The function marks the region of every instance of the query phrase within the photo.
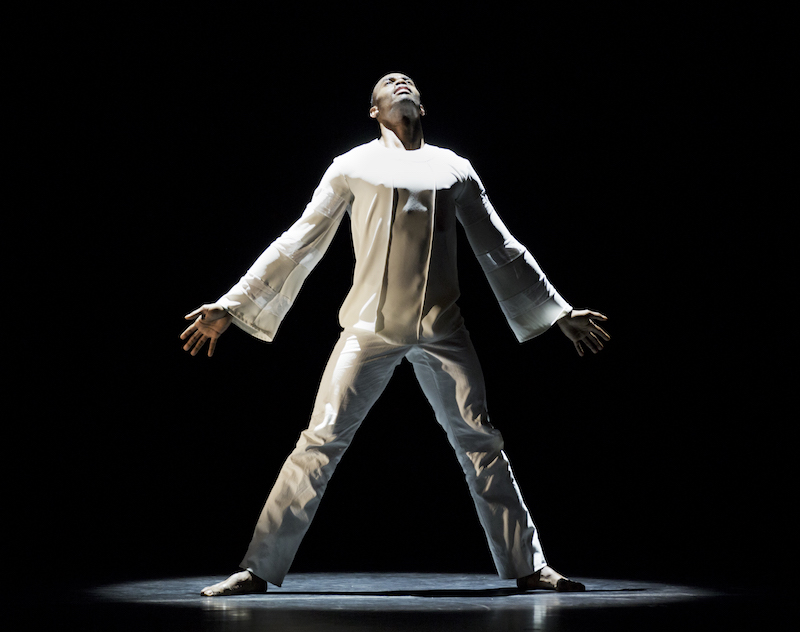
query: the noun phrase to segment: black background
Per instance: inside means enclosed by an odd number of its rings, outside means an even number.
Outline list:
[[[786,417],[777,403],[789,384],[773,374],[782,289],[767,287],[787,257],[764,248],[766,225],[784,211],[770,195],[782,172],[778,107],[788,84],[780,54],[762,55],[762,43],[779,40],[776,18],[742,10],[565,8],[557,11],[535,5],[514,9],[440,5],[349,8],[305,5],[255,10],[211,2],[113,5],[33,14],[23,62],[32,63],[34,130],[30,135],[29,230],[41,254],[9,271],[34,292],[18,308],[34,325],[11,336],[28,350],[19,366],[19,394],[27,403],[16,424],[19,450],[8,459],[19,479],[39,481],[15,487],[27,563],[81,581],[203,573],[225,575],[237,568],[266,494],[307,419],[322,368],[338,335],[337,311],[351,281],[352,255],[346,221],[270,346],[231,328],[212,359],[184,354],[179,339],[185,313],[225,292],[266,246],[300,214],[331,158],[378,135],[367,113],[370,88],[387,71],[406,72],[418,82],[426,109],[425,140],[470,158],[509,229],[530,248],[566,300],[607,313],[612,340],[601,355],[579,358],[556,329],[523,346],[516,343],[465,240],[461,239],[461,306],[486,372],[492,421],[505,435],[507,450],[553,567],[573,575],[735,582],[759,569],[776,572],[789,552],[782,544],[788,495]],[[494,571],[457,463],[405,363],[365,423],[334,478],[292,570]]]

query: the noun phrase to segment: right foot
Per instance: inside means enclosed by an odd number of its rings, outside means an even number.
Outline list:
[[[232,575],[227,579],[214,585],[205,588],[201,591],[201,595],[206,596],[223,596],[257,593],[262,593],[267,591],[267,583],[263,580],[253,575],[249,571],[245,570]]]

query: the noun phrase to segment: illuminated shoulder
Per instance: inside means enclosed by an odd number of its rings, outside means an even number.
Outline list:
[[[459,175],[459,179],[465,180],[473,177],[474,170],[469,160],[457,154],[452,150],[445,148],[428,145],[431,149],[435,151],[437,159],[447,164]]]

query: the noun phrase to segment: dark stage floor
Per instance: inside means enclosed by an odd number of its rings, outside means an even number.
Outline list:
[[[68,623],[82,630],[282,630],[287,631],[427,630],[468,632],[474,630],[635,630],[645,632],[664,630],[777,630],[791,627],[777,616],[775,595],[645,581],[578,578],[588,586],[585,593],[562,594],[544,591],[521,593],[511,584],[492,575],[357,573],[290,574],[282,588],[270,587],[269,594],[219,598],[200,597],[199,590],[221,577],[189,577],[131,581],[83,589],[65,597],[46,612],[31,611],[27,629],[52,629],[35,624],[52,614],[60,629]]]

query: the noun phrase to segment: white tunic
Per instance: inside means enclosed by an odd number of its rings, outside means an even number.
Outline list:
[[[340,326],[372,331],[391,344],[407,344],[438,339],[453,333],[463,322],[456,300],[459,296],[456,253],[456,218],[463,225],[469,242],[516,337],[521,342],[541,334],[572,307],[555,291],[530,253],[508,231],[489,202],[481,182],[469,161],[446,149],[428,145],[414,151],[386,148],[377,139],[337,157],[329,167],[300,219],[268,247],[236,285],[218,301],[230,312],[236,325],[259,339],[271,342],[308,274],[324,255],[346,211],[350,214],[355,261],[353,284],[339,312]]]

